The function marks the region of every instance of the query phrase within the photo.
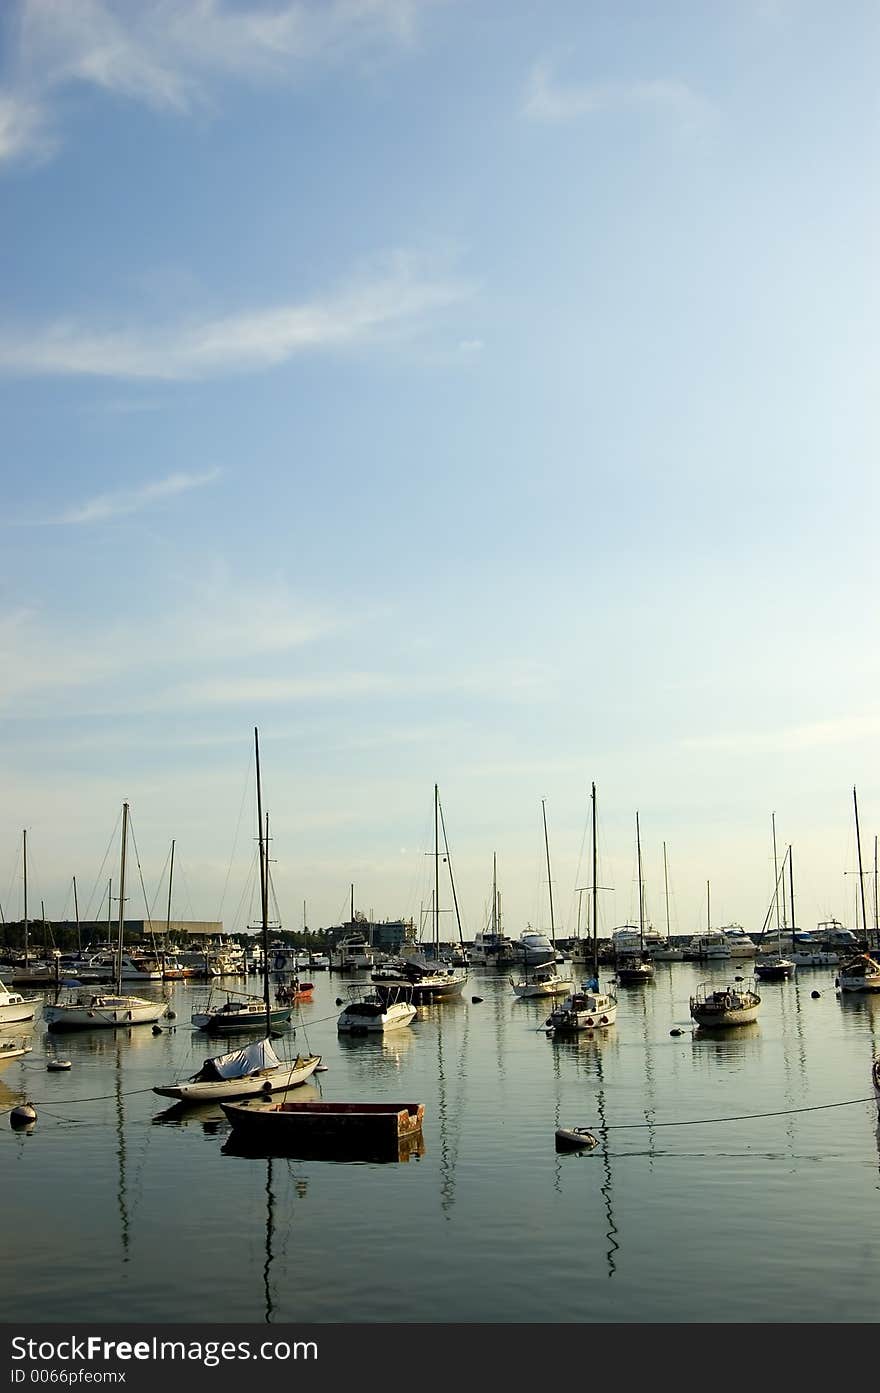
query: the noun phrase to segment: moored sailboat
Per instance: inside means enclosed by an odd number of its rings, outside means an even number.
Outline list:
[[[616,996],[600,991],[598,953],[596,791],[594,782],[591,795],[592,809],[592,868],[593,872],[592,895],[592,977],[577,990],[571,992],[551,1013],[546,1022],[549,1034],[567,1034],[602,1030],[615,1024],[618,1004]]]
[[[118,1028],[142,1024],[153,1024],[166,1014],[168,1004],[163,1000],[152,1000],[122,992],[124,926],[125,882],[129,813],[129,803],[123,803],[118,927],[115,993],[98,988],[72,987],[67,997],[44,1006],[44,1018],[51,1030],[110,1028]]]
[[[522,977],[517,979],[509,978],[510,984],[517,998],[527,999],[563,995],[572,989],[572,980],[569,974],[560,972],[557,962],[551,872],[545,803],[542,799],[542,810],[549,897],[550,919],[551,924],[550,955],[543,961],[536,961],[529,967],[527,954]]]
[[[161,1096],[174,1098],[183,1103],[196,1103],[266,1094],[295,1087],[305,1082],[313,1075],[321,1061],[321,1056],[311,1053],[296,1056],[294,1060],[282,1061],[275,1053],[270,1038],[278,1013],[270,1005],[268,934],[268,845],[264,846],[258,732],[255,728],[255,747],[262,926],[262,955],[263,999],[260,1012],[255,1010],[256,998],[247,1002],[249,1025],[263,1022],[264,1037],[241,1049],[206,1059],[198,1072],[183,1082],[153,1087],[153,1091]],[[216,1031],[216,1026],[209,1023],[200,1028]],[[214,1014],[214,1019],[223,1014],[222,1010]]]

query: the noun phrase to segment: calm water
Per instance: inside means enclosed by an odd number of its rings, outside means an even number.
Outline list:
[[[209,994],[204,984],[166,984],[177,1018],[174,1030],[52,1035],[37,1020],[32,1054],[2,1067],[0,1107],[31,1097],[40,1115],[31,1136],[0,1127],[0,1182],[4,1203],[3,1313],[7,1321],[592,1322],[875,1321],[880,1249],[875,1240],[880,1168],[877,1106],[871,1097],[870,1064],[880,1039],[880,998],[837,999],[831,970],[803,969],[797,982],[763,984],[759,1024],[703,1040],[689,1029],[687,996],[708,970],[687,963],[660,965],[652,986],[620,989],[619,1023],[603,1040],[552,1041],[539,1029],[549,1004],[515,1000],[505,976],[476,968],[460,1002],[422,1009],[414,1025],[383,1040],[337,1038],[339,979],[321,973],[292,1045],[318,1049],[328,1067],[312,1094],[341,1099],[394,1098],[425,1103],[424,1155],[399,1165],[253,1159],[223,1153],[229,1129],[218,1108],[169,1123],[151,1086],[191,1074],[215,1047],[190,1030],[189,1015]],[[604,1146],[589,1154],[556,1154],[553,1133],[558,1124],[603,1127]],[[51,1052],[73,1061],[70,1073],[47,1073],[45,1057]],[[723,1122],[711,1120],[765,1112],[778,1116]],[[795,1111],[862,1099],[851,1106]]]

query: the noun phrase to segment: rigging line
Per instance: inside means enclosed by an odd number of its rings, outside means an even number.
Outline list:
[[[603,1129],[608,1131],[697,1125],[774,1117],[786,1116],[854,1105],[869,1102],[875,1102],[875,1098],[869,1097],[798,1108],[762,1113],[734,1115],[723,1117],[690,1119],[662,1122],[657,1121],[626,1124],[603,1124]]]
[[[144,906],[148,920],[152,922],[152,911],[148,901],[134,830],[133,821],[129,813],[129,825],[135,857],[139,875],[139,879],[144,901]],[[124,903],[121,907],[123,926],[124,924]]]
[[[252,772],[254,764],[254,757],[252,753],[249,757],[243,785],[238,817],[236,828],[217,915],[217,922],[222,921],[224,904],[237,848],[244,812],[244,808],[251,784]]]
[[[93,913],[93,903],[99,882],[103,888],[104,878],[103,873],[112,848],[117,844],[117,835],[121,818],[121,811],[117,817],[94,884],[87,901],[83,914],[83,918],[90,919]],[[103,905],[103,889],[102,887],[101,901]]]
[[[115,1101],[117,1097],[116,1091],[109,1095],[99,1095],[78,1099],[58,1099],[47,1102],[30,1100],[33,1106],[50,1110],[54,1107],[97,1101]],[[153,1093],[152,1087],[134,1090],[121,1094],[122,1098],[145,1093]],[[4,1109],[5,1112],[12,1109]]]

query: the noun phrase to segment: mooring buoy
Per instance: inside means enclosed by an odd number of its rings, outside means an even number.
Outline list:
[[[37,1112],[33,1105],[28,1101],[13,1108],[10,1113],[10,1125],[15,1129],[31,1128],[37,1119]]]

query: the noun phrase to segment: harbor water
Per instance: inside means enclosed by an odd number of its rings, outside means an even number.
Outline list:
[[[459,1000],[421,1008],[413,1025],[382,1037],[337,1037],[337,997],[347,996],[337,975],[315,974],[313,1000],[301,1006],[278,1053],[317,1050],[327,1067],[294,1096],[424,1103],[423,1151],[406,1161],[382,1163],[241,1156],[228,1149],[229,1127],[219,1107],[176,1113],[151,1089],[193,1075],[205,1057],[233,1047],[191,1030],[190,1015],[208,1000],[212,987],[184,982],[156,986],[176,1013],[157,1035],[150,1027],[50,1034],[39,1016],[30,1030],[32,1053],[2,1066],[0,1108],[31,1099],[39,1115],[31,1132],[0,1128],[0,1175],[4,1204],[3,1310],[6,1322],[603,1322],[874,1322],[880,1251],[874,1239],[880,1172],[878,1110],[871,1091],[871,1061],[880,1048],[880,997],[836,994],[832,969],[801,969],[794,980],[762,983],[758,1023],[710,1036],[692,1028],[687,1004],[693,988],[710,977],[721,985],[751,965],[669,963],[647,985],[619,988],[618,1023],[601,1037],[549,1038],[544,1027],[552,1002],[516,999],[506,974],[474,968]],[[557,1153],[553,1137],[558,1126],[589,1126],[601,1143],[589,1153]],[[50,1057],[70,1059],[69,1072],[47,1071]]]

